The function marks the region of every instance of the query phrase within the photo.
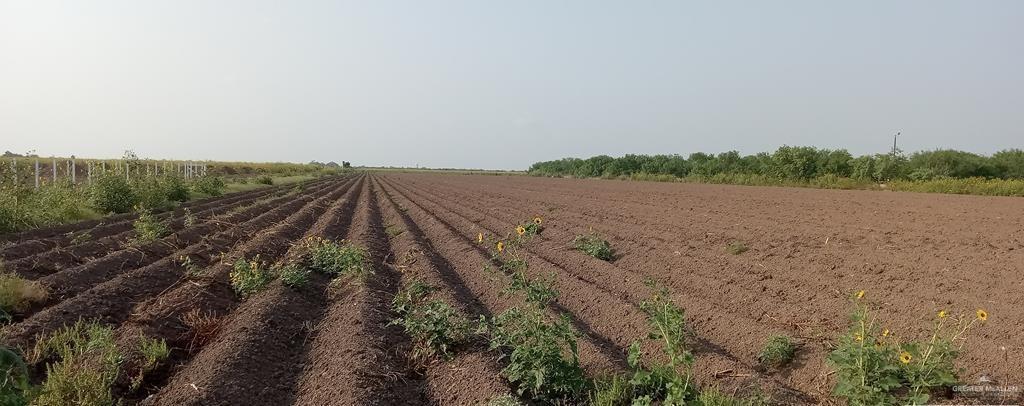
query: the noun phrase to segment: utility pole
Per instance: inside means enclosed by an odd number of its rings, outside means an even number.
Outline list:
[[[897,152],[897,138],[901,133],[899,130],[894,136],[893,146],[892,153],[893,156],[896,156]]]

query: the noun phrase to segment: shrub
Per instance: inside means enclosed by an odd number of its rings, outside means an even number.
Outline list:
[[[128,212],[139,203],[139,199],[135,192],[127,180],[120,176],[111,174],[97,177],[89,189],[89,199],[91,206],[103,213],[124,213]]]
[[[134,221],[133,226],[136,235],[130,239],[130,244],[135,245],[140,245],[152,242],[164,236],[169,232],[168,227],[165,221],[159,219],[147,209],[141,209],[138,218]]]
[[[24,310],[33,303],[45,300],[48,296],[48,291],[44,286],[36,281],[29,281],[13,273],[4,272],[0,266],[0,313],[0,317],[9,319],[11,314],[17,312]]]
[[[795,345],[789,337],[781,335],[773,335],[768,339],[758,356],[758,360],[761,365],[768,367],[780,367],[790,362],[795,354]]]
[[[934,390],[956,384],[957,380],[954,362],[960,350],[966,341],[966,335],[975,324],[985,322],[989,315],[983,310],[977,310],[976,317],[968,321],[961,318],[952,323],[946,310],[939,311],[929,338],[923,342],[896,338],[888,329],[882,328],[871,314],[861,291],[854,298],[855,309],[850,330],[841,337],[836,348],[828,357],[828,363],[834,368],[836,377],[835,394],[846,399],[850,405],[901,404],[926,404]]]
[[[243,298],[247,298],[263,290],[273,278],[272,273],[266,268],[266,264],[260,260],[258,253],[253,259],[247,260],[240,258],[233,264],[233,268],[229,275],[232,286],[237,294]]]
[[[169,175],[162,178],[167,199],[173,202],[184,202],[190,199],[190,191],[188,185],[182,177],[174,175]]]
[[[319,237],[311,237],[304,242],[308,251],[307,258],[310,268],[318,272],[336,276],[345,275],[363,279],[371,272],[368,262],[368,254],[365,249],[345,241],[338,243]]]
[[[257,177],[256,176],[255,182],[259,184],[268,185],[273,185],[273,179],[271,176],[267,175],[261,175]]]
[[[33,358],[36,363],[51,358],[56,360],[46,365],[46,379],[38,390],[38,396],[33,399],[32,405],[106,405],[115,404],[111,389],[119,373],[124,358],[115,345],[114,332],[112,328],[93,322],[80,321],[72,326],[61,328],[48,337],[42,338],[37,342],[33,352]]]
[[[193,187],[196,192],[210,196],[221,196],[227,186],[221,178],[214,176],[204,176],[196,179],[193,183]]]
[[[181,318],[182,323],[189,329],[189,343],[187,349],[190,353],[211,341],[218,333],[221,327],[221,318],[211,313],[202,313],[197,307],[184,314]]]
[[[614,259],[614,252],[610,246],[609,242],[592,233],[588,235],[577,235],[574,239],[572,243],[574,249],[581,251],[593,257],[606,261],[610,261]]]
[[[469,333],[469,323],[450,305],[440,300],[425,300],[426,296],[432,289],[416,280],[405,289],[397,294],[392,303],[392,309],[399,317],[390,324],[401,326],[410,337],[414,343],[412,359],[424,362],[436,356],[446,359],[451,359],[453,348],[465,340]]]
[[[162,210],[168,208],[170,204],[166,187],[159,178],[153,177],[147,177],[141,179],[135,180],[133,186],[134,193],[137,198],[139,207],[151,210]]]

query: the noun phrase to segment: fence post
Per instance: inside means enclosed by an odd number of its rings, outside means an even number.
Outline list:
[[[16,158],[12,158],[11,163],[12,170],[13,176],[13,183],[16,187],[18,185],[19,181],[17,174],[17,162]]]
[[[57,180],[57,160],[54,158],[52,161],[52,183],[55,184]]]
[[[71,159],[71,174],[72,184],[73,184],[77,185],[76,180],[76,163],[75,159]]]
[[[40,164],[38,159],[36,159],[35,162],[35,189],[39,189],[40,185]]]
[[[125,170],[126,182],[129,182],[130,184],[130,164],[126,161],[127,162],[123,162],[123,163]]]
[[[91,177],[92,167],[93,163],[89,160],[87,163],[87,185],[91,185]]]

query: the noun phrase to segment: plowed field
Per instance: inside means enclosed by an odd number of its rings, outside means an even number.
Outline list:
[[[127,404],[192,405],[477,404],[510,392],[497,355],[476,344],[448,361],[412,367],[409,338],[392,321],[391,298],[412,275],[442,289],[437,293],[471,318],[499,313],[515,303],[481,270],[490,254],[476,242],[477,234],[505,235],[513,224],[538,216],[544,217],[545,231],[525,247],[531,273],[554,274],[560,295],[553,307],[568,316],[579,333],[582,367],[592,375],[626,370],[626,348],[647,333],[647,321],[638,304],[651,295],[644,281],[651,278],[672,292],[672,298],[685,309],[692,334],[696,381],[732,392],[762,391],[782,403],[814,404],[828,401],[833,382],[825,360],[836,337],[847,329],[851,293],[863,289],[889,328],[909,336],[925,334],[936,311],[966,312],[985,307],[992,317],[973,333],[958,362],[964,382],[975,382],[983,375],[1005,384],[1024,384],[1024,199],[925,194],[460,175],[378,173],[321,179],[298,187],[276,187],[190,203],[188,222],[183,208],[162,215],[173,233],[147,245],[130,244],[133,217],[128,215],[8,236],[1,252],[6,269],[47,286],[50,298],[20,313],[1,331],[3,344],[29,350],[37,338],[84,318],[113,326],[119,341],[143,335],[165,339],[172,349],[170,361],[133,390],[120,383],[113,390]],[[233,261],[256,255],[270,262],[293,255],[296,243],[310,237],[345,239],[368,248],[373,275],[363,284],[339,285],[316,273],[302,289],[287,288],[279,282],[243,301],[232,289],[229,274]],[[756,357],[767,337],[783,333],[801,342],[794,363],[780,370],[759,368]],[[570,248],[574,236],[592,230],[607,238],[616,251],[616,259],[606,263]],[[183,320],[198,313],[218,320],[215,330],[201,336]],[[725,247],[739,241],[750,249],[734,256]],[[46,372],[36,367],[31,372],[36,383]]]

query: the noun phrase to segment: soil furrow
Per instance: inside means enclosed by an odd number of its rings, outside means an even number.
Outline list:
[[[199,264],[214,263],[222,251],[227,250],[238,240],[249,237],[255,232],[285,219],[299,207],[309,201],[314,192],[296,201],[270,210],[256,218],[185,248],[146,266],[125,272],[80,294],[39,312],[21,322],[4,327],[0,332],[4,336],[4,344],[18,348],[26,348],[38,334],[45,334],[79,319],[95,319],[107,324],[118,324],[130,317],[130,311],[135,304],[149,299],[178,282],[185,273],[179,258],[185,256],[192,258]]]
[[[372,191],[372,185],[368,182],[364,187],[347,240],[367,247],[373,272],[362,282],[350,280],[342,284],[332,296],[331,305],[320,324],[316,328],[316,336],[311,344],[308,360],[299,381],[294,403],[300,405],[345,404],[426,404],[422,378],[413,373],[407,359],[408,339],[396,326],[388,326],[392,316],[388,306],[397,289],[399,276],[382,264],[389,255],[388,247],[381,242],[386,238],[380,219],[380,211]]]
[[[205,405],[226,404],[286,404],[294,394],[296,380],[302,369],[312,328],[318,323],[326,308],[327,301],[326,294],[329,278],[320,274],[311,274],[309,284],[300,288],[290,288],[276,281],[265,292],[247,300],[238,307],[221,328],[216,340],[205,346],[171,378],[155,397],[148,400],[148,404],[201,404]],[[350,224],[356,200],[362,188],[358,184],[348,190],[345,195],[334,201],[328,211],[304,234],[304,238],[317,236],[334,240],[345,234]],[[285,257],[294,257],[294,246]]]
[[[435,251],[417,224],[407,214],[402,213],[390,195],[380,187],[378,181],[373,179],[378,186],[378,200],[382,202],[382,213],[393,255],[392,262],[384,265],[393,267],[402,275],[403,285],[408,285],[413,279],[438,289],[433,295],[456,308],[469,320],[475,320],[481,315],[492,317],[490,313],[473,295],[448,261]],[[500,369],[495,354],[488,352],[485,343],[474,340],[455,349],[453,358],[446,360],[433,360],[423,367],[429,395],[437,404],[446,405],[458,404],[473,405],[486,404],[489,400],[511,392],[511,387],[500,377]]]

